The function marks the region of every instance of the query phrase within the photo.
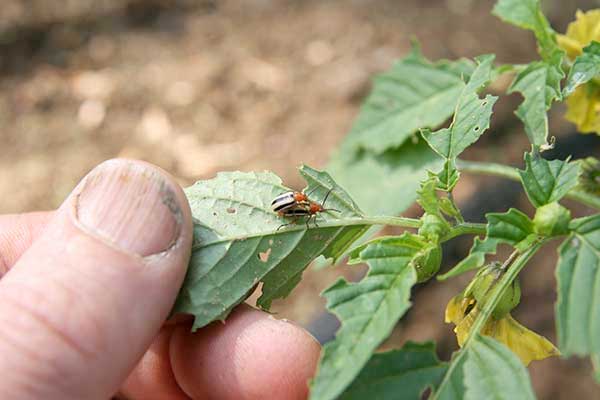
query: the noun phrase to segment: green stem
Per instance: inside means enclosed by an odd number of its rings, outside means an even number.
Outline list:
[[[460,160],[456,160],[456,167],[461,171],[507,178],[513,180],[521,180],[516,168],[501,164],[495,163],[481,162]]]
[[[493,290],[478,316],[477,317],[470,331],[469,336],[462,348],[466,348],[473,339],[480,331],[491,315],[500,300],[502,296],[531,258],[543,245],[546,241],[540,240],[535,242],[515,259],[513,255],[509,256],[509,260],[514,260]]]
[[[375,217],[367,217],[360,219],[364,223],[374,225],[381,225],[396,226],[410,228],[418,228],[422,225],[419,219],[400,217],[377,216]],[[479,235],[486,235],[486,224],[463,222],[452,227],[450,232],[444,237],[442,241],[447,241],[455,237],[468,234]]]
[[[410,228],[419,228],[421,225],[421,221],[418,219],[402,217],[382,216],[367,216],[360,219],[363,223],[371,225],[383,225],[396,226]]]
[[[444,242],[461,235],[469,234],[476,235],[486,235],[486,224],[476,223],[463,222],[463,223],[458,224],[451,228],[451,231],[440,241]]]
[[[577,189],[572,189],[567,195],[567,197],[593,208],[600,209],[600,198],[598,197]]]
[[[366,217],[344,218],[327,220],[318,222],[318,227],[324,228],[329,227],[353,226],[364,225],[379,225],[394,226],[408,228],[419,228],[422,224],[420,219],[402,217],[384,216],[364,216]],[[486,225],[479,223],[470,223],[467,222],[458,224],[451,228],[450,233],[442,240],[445,241],[457,236],[465,234],[482,235],[486,235]],[[306,229],[301,223],[296,226],[286,229],[286,232]],[[268,234],[268,232],[262,233],[255,233],[256,237]],[[233,240],[233,238],[224,238],[227,240]]]
[[[456,165],[459,170],[472,173],[502,177],[513,180],[519,181],[520,177],[516,168],[496,163],[478,162],[473,161],[457,160]],[[590,207],[600,210],[600,197],[589,194],[576,188],[570,190],[566,197]]]

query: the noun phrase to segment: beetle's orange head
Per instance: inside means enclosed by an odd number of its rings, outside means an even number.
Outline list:
[[[319,204],[314,202],[311,202],[310,207],[310,212],[311,214],[315,214],[319,212],[323,211],[323,209],[322,205]]]
[[[294,192],[294,198],[296,202],[300,202],[307,201],[308,199],[307,195],[305,193],[299,192]]]

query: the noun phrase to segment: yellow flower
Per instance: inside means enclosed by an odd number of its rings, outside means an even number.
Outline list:
[[[583,85],[579,86],[567,99],[567,111],[565,118],[576,125],[579,131],[583,133],[600,133],[600,91],[597,83],[591,81]],[[591,43],[592,40],[596,41],[600,41],[600,10],[592,10],[585,13],[581,11],[577,11],[576,16],[576,20],[570,23],[568,27],[565,35],[557,35],[557,40],[559,47],[566,51],[567,55],[572,61],[582,53],[582,49]]]
[[[568,27],[565,35],[557,35],[557,41],[559,46],[566,51],[568,57],[572,60],[582,53],[582,49],[589,44],[593,40],[600,41],[600,10],[592,10],[585,13],[579,10],[576,13],[576,20],[570,23]]]
[[[566,99],[567,107],[567,112],[565,118],[576,125],[579,131],[583,133],[592,133],[590,132],[600,133],[600,88],[593,82],[589,82],[584,85],[577,87],[573,93]]]
[[[518,322],[508,313],[501,318],[497,319],[490,317],[481,330],[481,334],[489,336],[504,344],[517,354],[522,361],[527,366],[532,360],[541,360],[552,356],[556,356],[560,354],[558,350],[550,341],[525,327]],[[463,293],[460,294],[451,299],[446,308],[445,319],[445,323],[454,323],[456,326],[454,330],[456,334],[458,343],[461,347],[467,339],[469,335],[473,324],[480,312],[475,299],[471,297],[464,297]]]

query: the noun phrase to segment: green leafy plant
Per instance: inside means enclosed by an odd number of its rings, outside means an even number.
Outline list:
[[[195,239],[188,273],[173,312],[194,314],[194,330],[223,319],[262,282],[262,293],[256,305],[267,311],[274,300],[288,296],[301,279],[304,269],[316,258],[347,259],[349,264],[366,263],[370,271],[358,282],[337,281],[323,293],[329,310],[342,322],[334,340],[324,345],[317,373],[310,384],[312,400],[349,399],[419,399],[427,389],[430,399],[535,399],[526,366],[531,361],[557,355],[589,356],[597,369],[600,356],[600,213],[573,219],[570,210],[558,202],[566,197],[600,211],[600,161],[590,158],[583,160],[546,160],[543,153],[556,144],[549,132],[547,112],[554,102],[566,100],[585,89],[593,97],[600,78],[600,42],[556,34],[541,11],[539,0],[499,0],[492,12],[506,22],[534,32],[540,57],[526,65],[496,65],[492,54],[469,60],[429,62],[415,44],[411,53],[375,79],[373,88],[361,109],[356,122],[324,172],[303,165],[299,172],[308,184],[304,191],[316,203],[328,196],[326,206],[337,211],[312,211],[309,202],[294,205],[304,214],[316,213],[316,219],[306,220],[306,216],[291,224],[290,215],[274,213],[270,204],[275,197],[290,190],[272,173],[221,172],[216,178],[199,182],[185,190],[195,219]],[[460,235],[473,235],[473,246],[464,259],[436,279],[442,281],[472,270],[478,270],[469,285],[448,302],[445,321],[453,323],[460,348],[447,363],[437,359],[433,343],[407,343],[400,349],[381,353],[375,352],[409,308],[412,287],[437,275],[443,258],[441,244]],[[499,164],[467,161],[458,157],[488,130],[497,96],[484,93],[487,85],[507,73],[514,77],[506,93],[519,92],[524,98],[516,111],[532,147],[524,150],[524,169]],[[533,255],[551,240],[561,240],[556,271],[558,299],[556,309],[558,347],[514,320],[509,312],[520,303],[519,275]],[[512,207],[503,213],[487,213],[485,224],[466,222],[451,195],[463,173],[492,175],[520,181],[536,213],[532,216]],[[381,225],[417,229],[397,236],[370,237]],[[397,217],[415,200],[424,211],[420,218]],[[513,252],[506,260],[488,261],[500,245],[510,246]],[[595,32],[600,32],[600,14],[590,20],[597,21]]]

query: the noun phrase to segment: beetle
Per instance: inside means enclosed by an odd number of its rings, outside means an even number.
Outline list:
[[[297,207],[301,205],[308,204],[309,200],[307,195],[304,192],[290,191],[279,195],[272,201],[271,206],[273,212],[277,213],[281,216],[283,216],[285,211],[289,209]]]
[[[296,223],[299,218],[304,217],[308,217],[305,222],[308,230],[310,220],[314,218],[313,223],[318,227],[316,220],[317,214],[326,211],[332,211],[341,212],[336,209],[327,209],[323,207],[328,197],[333,189],[329,189],[324,199],[322,204],[309,199],[308,195],[302,192],[286,192],[276,197],[272,202],[272,210],[282,217],[289,217],[293,219],[292,222],[281,225],[277,230],[281,229],[282,227]]]

